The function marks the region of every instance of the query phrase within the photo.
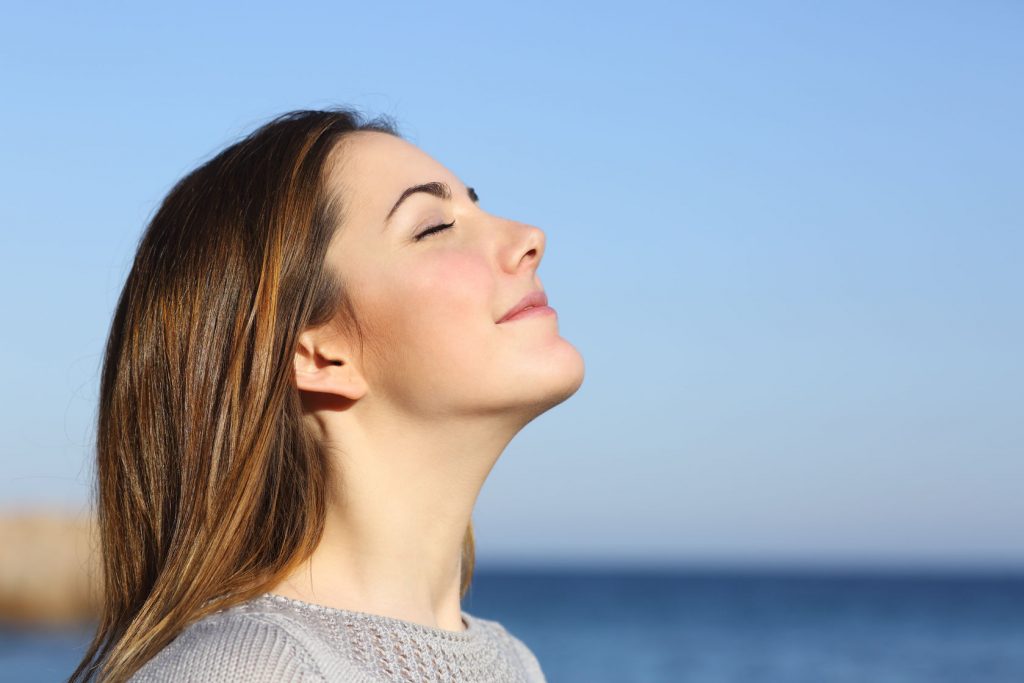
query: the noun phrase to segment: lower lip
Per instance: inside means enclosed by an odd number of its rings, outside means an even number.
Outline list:
[[[549,306],[537,306],[523,310],[512,316],[501,321],[501,323],[509,322],[532,317],[557,314],[555,310]]]

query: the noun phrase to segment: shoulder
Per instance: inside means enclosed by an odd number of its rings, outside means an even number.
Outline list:
[[[220,681],[263,683],[294,681],[306,683],[322,683],[328,679],[297,624],[282,615],[234,610],[226,610],[201,619],[188,627],[130,678],[130,683],[162,683],[179,682],[202,683]],[[332,671],[330,680],[361,681],[361,677],[353,670],[350,677],[337,677],[345,672]]]
[[[519,665],[530,683],[546,683],[546,678],[538,659],[526,643],[509,631],[499,621],[473,616],[477,623],[486,630],[490,632],[492,638],[501,644],[503,648]]]

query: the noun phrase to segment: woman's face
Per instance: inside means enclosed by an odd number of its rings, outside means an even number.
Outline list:
[[[539,228],[490,214],[475,202],[468,187],[454,174],[411,143],[385,133],[364,131],[347,136],[330,183],[343,199],[345,218],[328,252],[328,261],[343,281],[366,333],[366,356],[355,361],[368,386],[368,394],[404,412],[429,417],[520,412],[529,419],[571,396],[583,382],[584,364],[580,353],[560,335],[557,312],[540,313],[498,324],[498,320],[528,293],[544,289],[536,272],[545,249],[545,233]],[[420,190],[396,204],[406,189],[428,183],[443,183],[451,190],[447,200]],[[419,237],[429,228],[454,222],[453,226]],[[548,302],[557,310],[557,299]]]

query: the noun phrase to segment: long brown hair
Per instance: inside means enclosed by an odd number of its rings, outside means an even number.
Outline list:
[[[294,111],[278,116],[189,173],[172,188],[144,231],[114,313],[103,360],[97,425],[95,498],[102,564],[101,612],[96,633],[70,681],[125,681],[193,621],[267,591],[311,555],[321,539],[333,474],[323,445],[303,427],[301,400],[291,377],[298,335],[305,327],[331,323],[364,337],[342,276],[324,265],[327,247],[344,215],[344,200],[326,184],[347,133],[367,130],[399,135],[389,116],[367,121],[353,108]],[[462,549],[461,596],[469,589],[474,563],[473,527],[469,522]]]

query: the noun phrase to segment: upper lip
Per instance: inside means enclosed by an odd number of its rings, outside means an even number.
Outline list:
[[[546,306],[548,302],[546,294],[543,290],[535,290],[530,292],[525,296],[502,316],[503,317],[496,322],[500,323],[521,311],[529,307]]]

